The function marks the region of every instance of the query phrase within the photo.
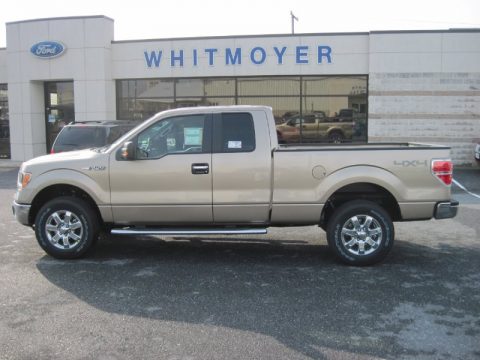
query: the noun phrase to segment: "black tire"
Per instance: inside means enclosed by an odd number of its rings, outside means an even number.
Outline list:
[[[37,241],[44,251],[53,257],[60,259],[73,259],[82,257],[95,243],[99,234],[99,224],[97,216],[89,204],[80,198],[70,197],[59,197],[48,202],[41,208],[37,214],[35,221],[35,230]]]
[[[330,248],[335,254],[339,260],[349,265],[362,266],[375,264],[383,260],[392,248],[394,240],[394,227],[391,219],[388,213],[376,203],[365,200],[355,200],[344,204],[334,211],[327,224],[327,240]]]
[[[332,131],[328,136],[328,138],[329,142],[334,143],[342,143],[345,137],[344,136],[342,132],[338,131]]]

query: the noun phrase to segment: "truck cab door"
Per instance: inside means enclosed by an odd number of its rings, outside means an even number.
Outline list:
[[[267,116],[264,111],[252,111],[243,113],[236,112],[217,114],[213,114],[214,134],[212,161],[213,183],[213,212],[214,222],[218,224],[266,224],[269,220],[269,216],[271,197],[271,180],[272,160],[270,148],[270,136],[268,127]]]
[[[115,222],[123,224],[204,224],[213,222],[212,205],[211,137],[212,127],[211,114],[197,114],[164,118],[152,124],[130,140],[136,145],[134,160],[124,160],[120,157],[121,147],[110,155],[110,179],[112,211]]]
[[[318,123],[314,115],[305,115],[301,122],[302,130],[302,138],[305,139],[310,139],[308,140],[316,139],[318,136]]]

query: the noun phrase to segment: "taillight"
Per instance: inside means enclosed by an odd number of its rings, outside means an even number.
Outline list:
[[[433,160],[432,163],[432,173],[441,181],[446,185],[450,185],[452,184],[453,176],[453,165],[451,160]]]
[[[53,146],[52,149],[51,148],[50,154],[54,154],[55,152]]]

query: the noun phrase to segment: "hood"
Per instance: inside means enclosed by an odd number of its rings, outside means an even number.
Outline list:
[[[34,158],[23,163],[21,169],[28,172],[42,173],[53,170],[62,169],[69,169],[83,172],[84,168],[99,166],[106,166],[108,162],[108,154],[95,151],[90,149],[58,153],[41,156]]]

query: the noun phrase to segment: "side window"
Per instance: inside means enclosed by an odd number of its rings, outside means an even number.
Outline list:
[[[315,122],[315,116],[311,115],[306,115],[303,121],[304,124],[314,124]]]
[[[146,159],[159,158],[168,154],[196,153],[200,153],[204,152],[205,138],[205,121],[206,115],[188,115],[169,118],[157,122],[139,134],[137,138],[137,159]]]
[[[223,113],[219,123],[219,131],[216,133],[219,139],[217,141],[216,152],[221,152],[225,153],[232,152],[250,152],[255,150],[255,134],[253,120],[251,114],[247,113]]]
[[[293,118],[287,122],[287,125],[292,126],[296,126],[297,128],[300,124],[300,118],[298,117],[294,118]]]

